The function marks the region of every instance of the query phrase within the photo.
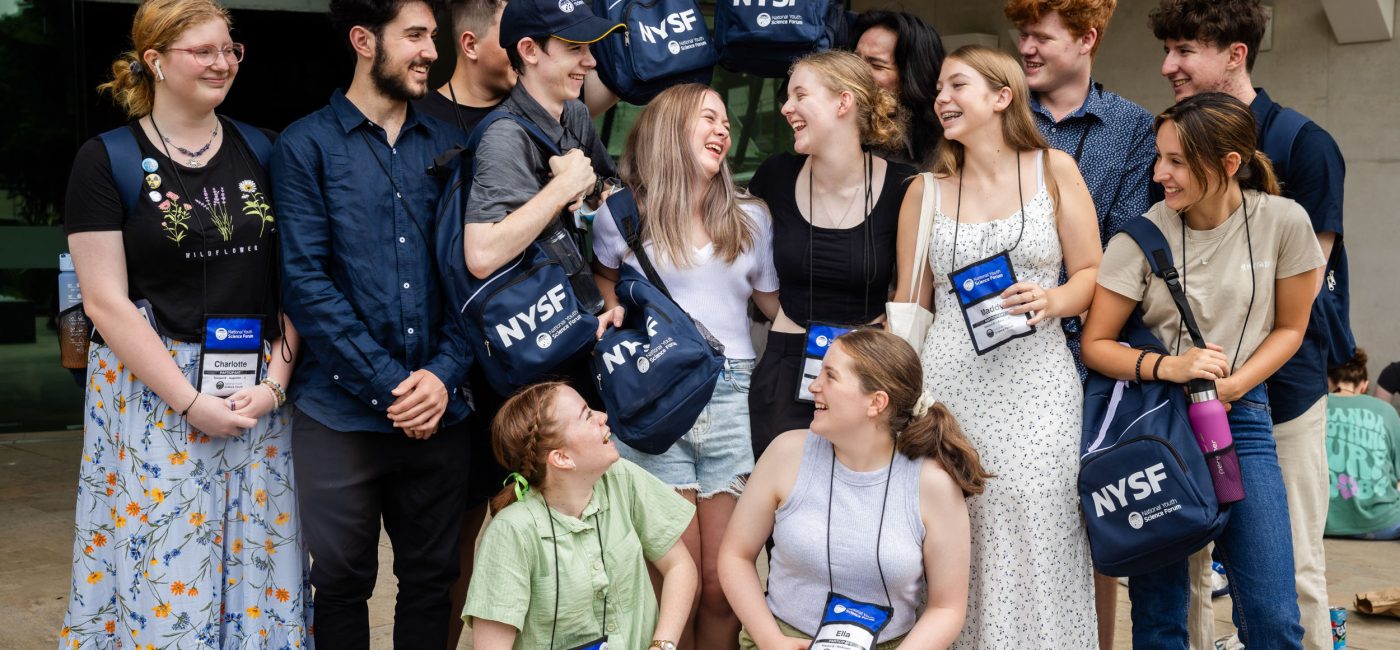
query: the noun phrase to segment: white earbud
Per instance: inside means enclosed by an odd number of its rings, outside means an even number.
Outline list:
[[[156,72],[156,76],[158,81],[164,81],[165,78],[162,71],[160,61],[156,60],[154,64]]]

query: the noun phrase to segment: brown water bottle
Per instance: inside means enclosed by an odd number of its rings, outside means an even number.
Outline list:
[[[83,309],[81,291],[71,257],[67,252],[59,255],[59,276],[58,281],[59,301],[58,329],[61,364],[66,369],[82,369],[87,367],[88,347],[90,342],[91,324]]]

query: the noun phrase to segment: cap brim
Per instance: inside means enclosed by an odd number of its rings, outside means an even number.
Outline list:
[[[593,15],[565,29],[551,35],[552,37],[569,43],[590,44],[598,41],[619,29],[625,29],[625,24],[615,23],[600,17]]]

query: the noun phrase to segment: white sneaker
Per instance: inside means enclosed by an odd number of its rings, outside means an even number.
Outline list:
[[[1245,650],[1245,646],[1238,638],[1237,634],[1233,634],[1217,639],[1214,643],[1215,650]]]

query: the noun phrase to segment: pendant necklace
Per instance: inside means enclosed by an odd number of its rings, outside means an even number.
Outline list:
[[[212,131],[208,142],[197,150],[192,151],[176,144],[167,136],[161,135],[162,140],[167,144],[174,147],[177,151],[189,157],[189,159],[186,165],[195,168],[202,167],[205,163],[198,158],[209,150],[214,140],[218,136],[219,130],[219,123],[216,119],[215,127]]]

